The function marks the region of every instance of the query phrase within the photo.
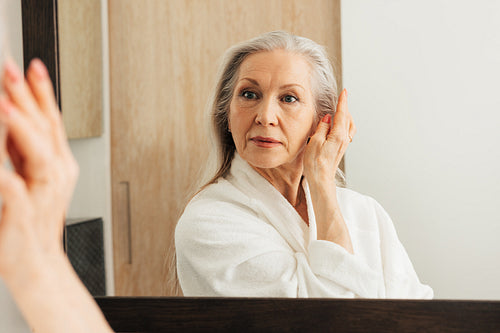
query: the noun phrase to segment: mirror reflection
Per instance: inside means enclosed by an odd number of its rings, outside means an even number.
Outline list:
[[[338,86],[348,88],[349,109],[358,130],[344,157],[347,187],[377,199],[389,214],[422,282],[433,287],[437,298],[499,298],[498,280],[500,271],[496,258],[500,250],[495,239],[500,230],[495,210],[500,184],[497,173],[500,158],[494,145],[499,139],[495,129],[499,100],[494,92],[499,74],[497,25],[498,5],[486,0],[474,4],[438,2],[373,5],[364,1],[318,1],[313,5],[304,1],[282,2],[219,2],[147,1],[138,6],[134,1],[110,1],[107,14],[109,62],[109,108],[104,112],[105,132],[102,138],[75,140],[70,142],[83,170],[70,212],[71,217],[94,216],[105,217],[108,286],[118,295],[172,295],[168,257],[172,254],[173,230],[203,171],[211,148],[204,112],[214,83],[220,56],[229,46],[267,31],[284,30],[309,38],[326,47],[334,65]],[[108,181],[111,185],[109,190],[95,184]]]
[[[348,109],[347,89],[338,96],[332,69],[319,45],[308,39],[278,31],[264,34],[234,47],[227,52],[218,81],[211,114],[219,157],[215,174],[187,205],[176,227],[175,244],[178,278],[185,296],[295,297],[432,298],[432,290],[427,286],[421,285],[384,209],[372,199],[342,187],[342,175],[336,183],[334,174],[349,144],[355,135],[356,128]]]

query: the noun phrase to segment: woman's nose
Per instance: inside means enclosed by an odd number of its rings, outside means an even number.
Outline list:
[[[277,114],[279,107],[276,102],[269,98],[263,101],[259,107],[257,111],[256,120],[255,118],[256,123],[261,125],[268,126],[274,126],[278,124]]]

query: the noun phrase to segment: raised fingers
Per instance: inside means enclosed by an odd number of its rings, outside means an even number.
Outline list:
[[[39,112],[49,121],[50,127],[50,131],[55,141],[56,147],[59,148],[66,143],[66,135],[62,123],[62,118],[56,101],[52,84],[47,70],[41,60],[37,59],[33,59],[31,62],[27,72],[27,80],[33,94],[39,106]]]
[[[32,93],[30,88],[27,83],[22,72],[11,58],[9,58],[5,61],[4,68],[4,72],[2,80],[3,87],[11,100],[22,113],[26,113],[27,115],[36,119],[41,120],[41,116],[39,114],[39,106]]]
[[[19,154],[14,159],[13,163],[19,162],[28,163],[32,162],[36,165],[41,149],[40,145],[44,143],[41,141],[37,131],[33,128],[32,123],[27,116],[22,114],[13,103],[6,96],[2,95],[0,97],[0,120],[7,127],[9,140],[13,147],[12,148]]]
[[[31,62],[27,72],[27,79],[30,87],[43,113],[52,118],[59,120],[59,111],[52,84],[47,70],[41,60],[37,59],[33,59]]]
[[[327,137],[327,141],[332,142],[337,144],[341,144],[346,142],[350,142],[355,132],[355,127],[353,127],[354,132],[351,132],[351,128],[354,124],[351,116],[348,110],[347,99],[347,92],[345,88],[339,97],[337,108],[333,121],[333,126]]]
[[[357,130],[354,122],[352,116],[350,116],[350,120],[349,125],[348,136],[351,143],[353,139],[353,138],[356,133]]]
[[[310,139],[314,141],[312,142],[317,142],[321,144],[323,143],[330,129],[331,116],[330,114],[326,114],[322,119],[318,125],[314,134]]]

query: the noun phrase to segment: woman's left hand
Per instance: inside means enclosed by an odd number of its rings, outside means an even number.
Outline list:
[[[347,92],[345,88],[339,96],[337,108],[332,123],[330,114],[325,115],[318,125],[316,131],[310,140],[306,148],[304,158],[304,174],[310,183],[312,181],[317,181],[324,184],[332,181],[331,175],[336,172],[348,146],[356,132],[356,128],[348,109],[347,100]]]
[[[350,142],[356,131],[355,126],[347,106],[347,91],[344,89],[339,98],[337,109],[331,125],[331,117],[328,113],[319,123],[315,133],[311,138],[305,150],[304,157],[304,175],[308,182],[317,225],[317,238],[334,242],[342,246],[349,252],[353,253],[352,245],[348,230],[340,210],[336,194],[335,173]]]

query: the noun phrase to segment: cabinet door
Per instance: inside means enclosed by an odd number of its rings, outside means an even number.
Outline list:
[[[111,106],[111,153],[115,294],[132,296],[169,295],[168,288],[166,259],[171,255],[174,229],[200,168],[206,161],[209,142],[205,129],[204,109],[213,85],[220,57],[227,48],[235,43],[272,30],[286,30],[312,39],[326,46],[340,74],[340,0],[148,0],[109,0]]]

